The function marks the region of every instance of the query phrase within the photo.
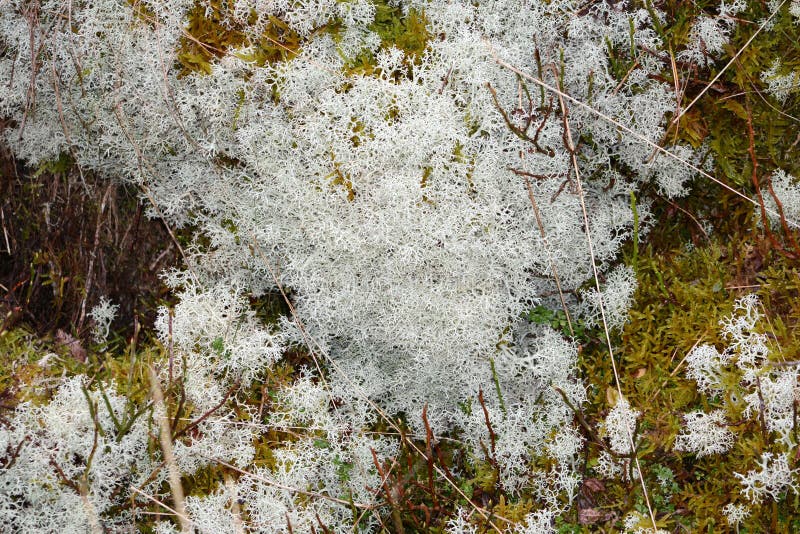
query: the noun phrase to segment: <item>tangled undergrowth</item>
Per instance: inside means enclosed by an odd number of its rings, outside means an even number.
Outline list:
[[[347,1],[321,7],[214,1],[113,4],[119,15],[99,32],[92,14],[63,27],[47,22],[53,34],[89,40],[107,52],[70,59],[74,73],[51,65],[68,50],[13,26],[48,21],[50,4],[13,1],[0,9],[0,74],[20,94],[0,98],[7,149],[3,152],[0,277],[0,518],[12,528],[31,532],[75,527],[90,531],[199,532],[794,532],[800,530],[797,418],[800,299],[800,198],[794,177],[800,173],[800,6],[795,2],[649,2],[491,6],[483,1],[449,10],[435,2]],[[123,67],[138,60],[131,72],[150,72],[164,100],[159,123],[135,106],[147,100],[148,75],[128,79]],[[526,8],[551,25],[529,43],[516,16]],[[622,123],[611,127],[580,105],[594,106]],[[590,263],[585,238],[598,248]]]

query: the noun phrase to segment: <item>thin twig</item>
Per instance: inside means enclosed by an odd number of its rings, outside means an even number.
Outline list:
[[[72,489],[77,493],[80,494],[80,489],[77,484],[72,480],[67,477],[57,462],[54,457],[51,457],[49,464],[55,468],[58,475],[61,480],[64,484]]]
[[[761,385],[760,378],[757,374],[755,378],[756,379],[757,391],[759,402],[759,417],[760,425],[764,441],[764,443],[768,443],[769,439],[769,434],[767,429],[765,412],[766,408]]]
[[[493,429],[483,395],[482,389],[479,389],[478,398],[480,404],[484,415],[485,423],[489,433],[490,443],[491,457],[487,458],[493,465],[497,469],[499,469],[496,459],[496,435]]]
[[[168,387],[171,388],[173,383],[174,352],[173,324],[174,316],[174,308],[170,307],[168,311]]]
[[[94,276],[94,264],[96,259],[97,251],[99,247],[100,233],[102,222],[102,218],[105,211],[109,195],[114,183],[107,187],[101,202],[97,218],[94,236],[93,247],[89,257],[89,262],[87,270],[86,282],[81,303],[79,319],[77,323],[77,329],[79,332],[82,328],[86,313],[86,306],[92,287]]]
[[[426,445],[425,455],[426,465],[428,473],[428,480],[429,490],[432,500],[434,506],[438,506],[434,482],[434,469],[433,442],[431,429],[427,419],[427,412],[428,404],[425,402],[422,413],[422,418],[425,426],[426,432],[425,447]]]
[[[675,376],[684,363],[688,356],[697,346],[703,338],[707,332],[707,331],[696,340],[694,344],[691,348],[678,363],[670,374],[668,378],[664,380],[657,390],[648,398],[645,404],[649,406],[655,399],[660,393],[667,384],[669,380]]]
[[[405,530],[402,522],[402,518],[400,514],[399,507],[394,498],[395,497],[394,492],[388,483],[389,476],[391,471],[394,467],[394,463],[389,470],[385,472],[378,459],[374,449],[370,448],[374,464],[378,473],[381,478],[381,485],[388,504],[391,510],[390,515],[394,525],[395,531],[399,534],[405,534]]]
[[[796,367],[800,366],[800,360],[791,360],[789,361],[766,361],[765,364],[774,367]]]
[[[708,241],[710,238],[708,234],[696,217],[687,210],[682,207],[676,203],[667,198],[660,195],[656,195],[660,198],[689,217],[693,221],[703,234]]]
[[[171,253],[174,243],[170,242],[168,246],[150,263],[149,268],[150,271],[155,272],[158,265],[164,258],[166,256]]]
[[[0,207],[0,220],[2,223],[3,231],[5,242],[7,253],[11,256],[12,252],[9,241],[8,233],[6,228],[6,224],[5,220],[3,207]]]
[[[749,98],[745,98],[745,108],[747,116],[746,120],[748,136],[748,153],[750,157],[752,169],[751,172],[751,179],[758,199],[764,230],[768,239],[775,249],[787,256],[793,258],[797,258],[800,253],[800,247],[794,238],[786,220],[782,203],[772,187],[771,180],[767,180],[769,192],[776,204],[782,227],[787,238],[794,249],[794,253],[789,253],[783,245],[777,239],[771,229],[763,196],[759,176],[759,165],[756,152],[755,133],[752,118],[752,111],[749,102]]]
[[[177,517],[182,525],[186,524],[195,526],[199,528],[200,526],[185,515],[183,515],[163,502],[132,485],[131,484],[130,489],[157,504],[168,511],[173,515]],[[190,529],[184,532],[192,532],[192,530]]]
[[[553,257],[545,231],[539,208],[534,195],[530,181],[526,173],[517,170],[512,168],[511,171],[523,177],[531,204],[533,209],[538,228],[543,242],[553,276],[558,292],[561,304],[567,320],[570,335],[575,336],[572,320],[566,302],[559,275]]]
[[[224,405],[233,393],[235,391],[239,388],[239,382],[235,382],[228,390],[221,401],[202,415],[197,419],[173,435],[172,439],[176,440],[186,434],[193,429]]]

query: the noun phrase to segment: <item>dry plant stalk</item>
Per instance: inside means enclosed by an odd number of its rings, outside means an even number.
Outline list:
[[[241,509],[238,498],[235,481],[230,473],[226,471],[223,474],[225,485],[231,496],[231,510],[234,520],[234,526],[236,534],[245,534],[244,525],[241,515]]]
[[[96,509],[89,499],[88,492],[88,488],[85,483],[81,483],[80,486],[81,491],[80,492],[81,501],[90,524],[91,532],[93,534],[102,534],[104,531],[99,521]]]
[[[159,431],[160,443],[168,471],[168,478],[175,510],[183,533],[189,533],[193,532],[185,507],[185,498],[180,478],[180,473],[173,452],[170,424],[166,410],[166,406],[159,379],[153,367],[149,366],[151,385],[151,393],[156,411],[160,408],[162,412],[159,418]]]

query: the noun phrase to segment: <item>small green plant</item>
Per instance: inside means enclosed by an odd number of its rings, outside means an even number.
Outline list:
[[[590,341],[594,336],[594,332],[586,326],[584,322],[578,319],[572,318],[571,324],[563,310],[553,310],[545,306],[538,305],[525,314],[525,318],[532,323],[549,326],[555,330],[561,333],[566,337],[570,337],[585,342]]]

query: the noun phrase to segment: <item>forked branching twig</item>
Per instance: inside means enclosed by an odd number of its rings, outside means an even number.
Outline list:
[[[603,112],[596,109],[565,93],[559,89],[517,68],[500,58],[488,41],[484,41],[496,63],[505,68],[540,86],[547,91],[557,95],[564,100],[608,122],[637,140],[663,154],[669,158],[680,163],[723,188],[753,205],[758,206],[758,201],[751,198],[715,177],[696,165],[667,150],[636,131]],[[776,216],[781,216],[773,210],[767,209],[766,211]],[[797,225],[798,221],[786,220]]]
[[[496,91],[488,81],[486,85],[490,92],[494,103],[510,131],[522,140],[530,143],[535,147],[538,152],[546,154],[550,157],[554,157],[556,152],[551,148],[545,149],[538,144],[539,137],[552,111],[553,100],[550,98],[550,104],[544,110],[543,116],[532,137],[528,133],[533,121],[533,102],[530,94],[525,84],[521,82],[521,78],[518,76],[522,88],[527,99],[527,110],[519,108],[511,112],[514,114],[520,114],[524,116],[524,126],[519,126],[515,125],[508,113],[500,104]]]
[[[208,410],[199,417],[183,428],[175,432],[172,437],[173,441],[187,434],[198,426],[209,417],[221,408],[227,402],[230,396],[239,388],[240,384],[237,380],[228,390],[220,402]]]

